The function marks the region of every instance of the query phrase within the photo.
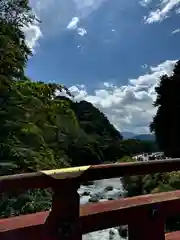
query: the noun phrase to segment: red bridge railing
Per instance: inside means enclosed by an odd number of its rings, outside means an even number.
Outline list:
[[[180,239],[180,232],[177,232],[165,234],[165,220],[169,217],[175,215],[180,214],[180,190],[176,191],[163,193],[153,194],[98,203],[89,204],[80,206],[80,198],[77,191],[81,183],[88,181],[118,177],[129,175],[141,175],[150,173],[167,172],[180,170],[180,159],[174,159],[172,160],[164,160],[145,162],[128,163],[88,166],[73,168],[44,171],[33,173],[5,176],[0,176],[0,193],[38,188],[47,188],[51,187],[54,193],[52,201],[52,207],[51,211],[32,214],[4,219],[0,219],[0,240],[7,240],[33,239],[44,240],[78,240],[82,239],[82,235],[91,232],[121,225],[128,225],[129,240],[162,240],[166,239],[171,240],[175,240]]]

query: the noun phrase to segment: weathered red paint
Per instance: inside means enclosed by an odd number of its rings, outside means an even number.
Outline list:
[[[166,240],[179,240],[180,238],[180,231],[174,231],[176,232],[171,232],[166,234],[165,237]]]
[[[16,230],[24,228],[31,227],[39,226],[44,224],[48,215],[49,215],[49,211],[45,212],[41,212],[33,214],[23,215],[20,216],[3,219],[0,219],[0,235],[2,232],[6,232],[10,230]]]
[[[0,222],[0,239],[3,240],[19,240],[23,239],[30,240],[34,239],[41,240],[41,239],[46,240],[46,232],[45,226],[44,224],[49,213],[50,212],[43,212],[41,213],[31,214],[22,216],[7,218],[9,219],[1,219]]]

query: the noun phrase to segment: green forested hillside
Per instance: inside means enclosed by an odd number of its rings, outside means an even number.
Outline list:
[[[1,174],[8,174],[12,173],[33,171],[41,169],[57,168],[69,166],[92,164],[97,164],[104,160],[104,155],[101,149],[103,148],[94,135],[97,131],[97,137],[104,127],[107,137],[113,140],[114,136],[110,133],[114,131],[118,136],[118,131],[106,120],[105,125],[103,121],[104,115],[96,109],[97,114],[91,119],[89,115],[87,120],[84,112],[80,113],[76,107],[77,104],[67,98],[57,97],[57,91],[65,90],[68,96],[70,94],[64,86],[56,84],[47,84],[29,79],[25,74],[25,69],[28,61],[28,57],[32,54],[25,41],[25,35],[21,28],[37,21],[26,0],[19,0],[15,1],[9,0],[4,0],[0,2],[0,69],[0,162],[4,170],[0,169]],[[88,132],[82,125],[79,119],[79,115],[84,115],[87,122],[86,126],[91,126],[95,130]],[[97,125],[93,123],[96,118],[101,120],[96,121]],[[119,141],[120,137],[115,140]],[[106,144],[105,140],[102,144]]]
[[[1,135],[2,142],[1,145],[1,162],[10,162],[14,164],[15,169],[10,170],[8,166],[8,172],[20,171],[18,172],[62,167],[92,164],[98,164],[104,161],[107,157],[106,152],[110,151],[113,142],[119,151],[120,145],[121,135],[109,122],[105,116],[97,109],[89,103],[84,101],[76,103],[67,98],[56,97],[55,90],[62,87],[55,84],[47,84],[40,82],[33,82],[27,79],[13,82],[11,91],[6,104],[6,112],[1,111],[0,115],[6,115],[2,128]],[[118,151],[115,152],[113,161],[118,157]],[[90,109],[85,107],[89,105]]]
[[[29,57],[33,54],[26,44],[24,32],[22,27],[27,26],[38,21],[29,6],[27,0],[2,0],[0,3],[0,101],[0,154],[1,174],[5,174],[34,171],[41,169],[57,168],[62,167],[92,164],[98,164],[105,161],[115,161],[127,153],[131,154],[135,152],[142,151],[143,147],[135,149],[136,141],[130,146],[128,142],[126,147],[126,142],[122,142],[122,136],[107,119],[106,116],[91,104],[85,101],[75,102],[67,88],[62,85],[53,83],[45,83],[38,81],[29,79],[25,74],[25,70]],[[64,89],[68,97],[57,96],[57,91],[61,92]]]
[[[76,114],[79,121],[80,126],[87,134],[92,136],[96,141],[98,144],[99,148],[103,155],[102,160],[103,161],[113,161],[117,160],[120,156],[122,152],[120,148],[120,143],[122,139],[122,136],[119,131],[116,130],[103,113],[102,113],[90,103],[85,101],[80,101],[82,102],[76,103],[74,105],[74,109]]]
[[[109,122],[105,115],[91,104],[85,101],[74,102],[72,97],[67,88],[62,85],[53,83],[46,83],[29,79],[25,74],[25,71],[29,56],[33,55],[26,44],[24,32],[21,28],[37,21],[36,18],[28,4],[28,0],[1,0],[0,3],[0,175],[37,171],[43,169],[47,169],[58,168],[81,165],[97,164],[107,161],[115,161],[125,155],[130,155],[142,150],[147,144],[136,142],[122,142],[122,136]],[[19,197],[15,195],[2,195],[0,201],[0,215],[3,217],[42,210],[50,207],[50,191],[37,190],[24,193]],[[57,96],[57,91],[66,90],[67,96],[71,96],[71,98]]]

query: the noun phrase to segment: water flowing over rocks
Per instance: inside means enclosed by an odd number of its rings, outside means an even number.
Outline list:
[[[89,204],[97,202],[101,202],[110,200],[114,200],[119,199],[123,197],[125,193],[121,182],[119,178],[113,178],[115,179],[101,180],[97,181],[88,183],[89,184],[82,185],[78,191],[80,195],[80,201],[81,205],[89,203]],[[127,228],[123,226],[118,226],[115,228],[107,229],[95,232],[90,233],[85,235],[83,235],[83,240],[126,240]]]

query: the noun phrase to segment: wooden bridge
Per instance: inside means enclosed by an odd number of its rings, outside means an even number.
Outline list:
[[[129,236],[129,240],[176,240],[180,239],[180,231],[165,234],[165,220],[169,217],[175,215],[180,214],[180,190],[166,193],[153,194],[98,203],[89,204],[80,206],[80,198],[77,190],[82,182],[111,178],[129,175],[139,175],[151,173],[167,172],[180,170],[180,159],[173,160],[163,160],[157,161],[101,165],[93,166],[88,166],[73,168],[44,171],[33,173],[5,176],[0,176],[0,193],[38,188],[47,188],[51,187],[54,193],[52,201],[52,207],[51,211],[25,215],[0,220],[0,239],[3,240],[56,240],[78,240],[82,239],[82,235],[91,232],[121,225],[128,225]]]

